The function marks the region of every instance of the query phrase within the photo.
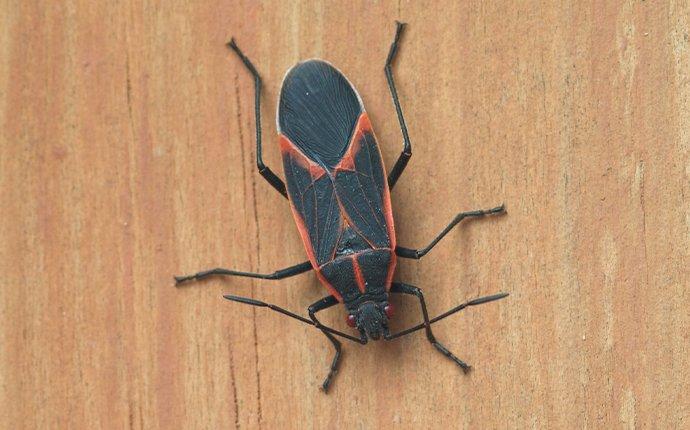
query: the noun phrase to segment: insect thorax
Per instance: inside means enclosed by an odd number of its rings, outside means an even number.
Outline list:
[[[334,259],[321,267],[320,271],[325,279],[342,297],[344,303],[348,309],[355,308],[365,301],[369,300],[377,302],[386,301],[389,273],[392,269],[392,249],[372,249],[368,247],[366,249],[356,252],[351,251],[342,255],[337,255]]]

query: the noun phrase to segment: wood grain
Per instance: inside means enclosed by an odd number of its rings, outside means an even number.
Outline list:
[[[0,422],[2,428],[599,428],[687,428],[690,424],[690,36],[690,7],[685,1],[573,2],[259,2],[51,2],[6,0],[0,8]],[[251,78],[223,45],[233,34],[264,76],[265,162],[281,172],[274,121],[276,98],[284,71],[301,58],[322,57],[339,66],[362,93],[389,168],[401,148],[401,138],[382,69],[396,19],[408,22],[395,72],[415,154],[393,194],[398,240],[404,246],[422,246],[458,212],[507,203],[507,216],[466,223],[420,262],[401,261],[397,278],[424,288],[433,315],[472,297],[508,290],[510,299],[469,310],[437,326],[436,335],[475,368],[467,377],[435,351],[421,333],[390,343],[345,346],[343,365],[329,396],[317,390],[331,357],[330,344],[316,331],[266,311],[225,302],[220,295],[231,292],[302,310],[325,293],[311,273],[280,282],[217,279],[183,289],[173,289],[172,276],[218,265],[268,272],[305,259],[287,204],[256,173]],[[416,302],[399,302],[398,328],[421,320]],[[323,320],[345,329],[343,310],[335,310]]]

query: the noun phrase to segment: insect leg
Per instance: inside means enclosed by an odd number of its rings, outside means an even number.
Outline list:
[[[453,361],[462,368],[463,372],[466,373],[470,370],[470,366],[458,358],[445,347],[437,341],[431,329],[431,323],[429,319],[427,309],[422,291],[418,287],[398,282],[392,284],[390,291],[392,293],[415,295],[419,299],[424,320],[424,326],[427,338],[434,347],[445,356]]]
[[[175,279],[177,285],[184,282],[192,280],[200,280],[213,275],[247,277],[273,280],[282,279],[306,272],[313,269],[311,262],[307,261],[296,265],[267,274],[237,271],[221,268],[217,268],[196,273],[196,274],[184,276],[176,276]]]
[[[315,314],[320,311],[327,309],[339,303],[335,297],[331,296],[328,296],[312,304],[308,309],[309,316],[314,323],[315,327],[321,329],[324,334],[332,343],[335,349],[335,354],[331,364],[330,369],[322,385],[322,389],[327,392],[333,377],[337,371],[341,354],[341,343],[330,333],[322,329],[324,327],[316,317]]]
[[[311,326],[316,326],[315,322],[276,305],[249,298],[232,295],[224,295],[223,297],[228,300],[250,305],[260,307],[266,307],[272,310],[295,319]],[[339,331],[322,325],[318,328],[322,331],[337,335],[354,342],[362,344],[362,340],[348,334],[343,333]]]
[[[468,307],[480,305],[507,297],[509,293],[500,293],[492,295],[476,298],[461,304],[429,320],[429,323],[432,324],[437,322],[462,310]],[[425,322],[388,336],[386,339],[390,340],[401,337],[426,327]]]
[[[400,104],[392,72],[392,65],[397,53],[399,39],[406,24],[396,21],[396,32],[394,40],[391,45],[384,69],[388,84],[395,107],[403,138],[404,147],[400,155],[393,168],[388,176],[388,186],[392,189],[404,170],[412,154],[411,149],[411,145],[406,124]]]
[[[423,248],[419,249],[412,249],[399,246],[396,246],[396,253],[399,257],[414,259],[420,259],[430,251],[445,235],[464,219],[470,217],[482,217],[486,215],[501,213],[505,213],[505,205],[503,205],[487,210],[479,210],[459,213],[444,229],[444,230],[433,239],[430,244]]]
[[[257,147],[256,151],[258,171],[277,191],[287,198],[286,186],[282,180],[268,167],[264,163],[262,159],[262,143],[260,103],[261,88],[262,84],[260,76],[254,66],[251,62],[238,47],[233,39],[226,45],[237,54],[253,77],[255,85],[255,112],[256,134],[256,143]]]

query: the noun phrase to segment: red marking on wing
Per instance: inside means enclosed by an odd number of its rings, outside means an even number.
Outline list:
[[[355,170],[354,157],[360,150],[360,146],[359,142],[364,132],[373,132],[367,113],[363,112],[360,116],[354,130],[354,132],[350,142],[348,148],[340,162],[336,167],[336,171],[341,170],[348,170],[353,171]]]
[[[326,172],[321,166],[315,165],[310,165],[309,168],[309,172],[313,181],[315,181],[327,173]]]
[[[387,186],[384,194],[383,203],[384,207],[383,210],[386,220],[387,225],[388,233],[391,243],[391,248],[395,250],[396,244],[396,236],[394,227],[394,223],[392,210],[392,206],[389,191]]]
[[[360,150],[359,140],[355,139],[350,144],[346,152],[340,162],[335,168],[335,172],[344,170],[355,171],[354,159],[354,155]]]
[[[312,180],[316,180],[326,174],[326,170],[321,166],[310,159],[299,150],[287,137],[282,134],[279,134],[279,142],[282,158],[290,157],[298,163],[302,168],[309,170]]]
[[[361,293],[365,293],[366,289],[365,279],[364,278],[357,258],[356,258],[358,254],[356,254],[351,257],[353,263],[353,267],[355,274],[355,278],[359,289]]]
[[[392,283],[392,281],[394,274],[397,261],[397,256],[395,252],[394,248],[390,250],[391,258],[389,265],[389,269],[386,280],[386,284],[385,287],[386,291],[389,291]]]

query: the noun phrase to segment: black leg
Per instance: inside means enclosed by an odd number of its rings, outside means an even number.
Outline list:
[[[328,296],[311,305],[308,309],[309,316],[317,328],[321,329],[324,334],[332,343],[335,349],[335,354],[329,371],[322,385],[324,392],[327,392],[333,377],[337,371],[341,354],[341,343],[330,333],[322,329],[324,327],[314,315],[318,312],[327,309],[339,303],[333,296]]]
[[[497,294],[473,299],[457,306],[429,320],[429,324],[433,324],[466,308],[471,306],[475,306],[498,300],[507,297],[509,293],[499,293]],[[426,327],[426,323],[422,323],[388,336],[386,339],[390,340],[401,337]]]
[[[399,100],[392,72],[392,63],[394,60],[397,52],[399,39],[405,26],[405,23],[396,22],[396,32],[394,40],[391,45],[384,69],[391,94],[395,107],[403,138],[404,145],[403,150],[390,173],[388,176],[388,184],[391,190],[404,170],[412,154],[410,141],[407,128]]]
[[[309,260],[302,263],[283,269],[274,272],[269,274],[264,274],[238,271],[221,268],[217,268],[196,273],[196,274],[184,276],[175,276],[176,285],[191,280],[200,280],[213,275],[247,277],[272,280],[282,279],[306,272],[313,268]]]
[[[226,45],[233,50],[237,54],[254,78],[255,86],[255,111],[256,133],[256,146],[257,166],[260,174],[280,193],[287,198],[286,187],[284,183],[269,167],[265,166],[262,159],[261,124],[260,101],[261,87],[262,85],[260,76],[254,66],[251,62],[238,47],[233,39]]]
[[[482,217],[486,215],[501,213],[505,213],[505,206],[501,205],[492,209],[486,210],[479,210],[459,213],[444,229],[437,237],[433,239],[429,245],[421,249],[413,249],[397,246],[395,251],[397,255],[404,258],[419,259],[428,253],[445,235],[464,219],[470,217]]]
[[[229,295],[224,295],[223,297],[228,300],[250,305],[260,307],[266,307],[272,310],[295,319],[311,326],[316,326],[315,322],[278,306],[253,299],[239,296]],[[355,337],[323,325],[319,325],[319,329],[322,331],[337,335],[341,337],[357,343],[363,344],[361,339]]]
[[[470,370],[470,366],[458,358],[436,340],[431,329],[431,323],[429,319],[424,297],[421,290],[414,286],[402,283],[393,283],[390,290],[391,293],[396,293],[414,295],[419,298],[424,320],[424,325],[427,337],[431,344],[440,352],[445,356],[455,362],[466,373]]]

